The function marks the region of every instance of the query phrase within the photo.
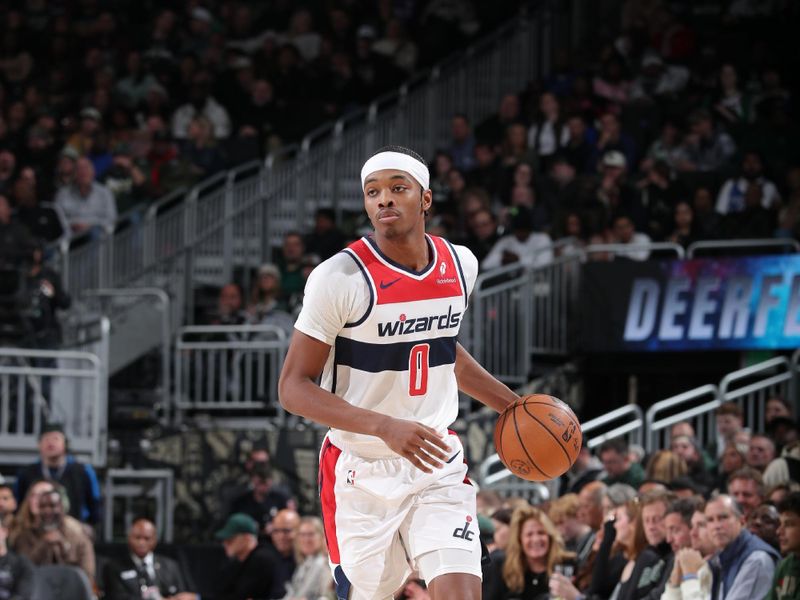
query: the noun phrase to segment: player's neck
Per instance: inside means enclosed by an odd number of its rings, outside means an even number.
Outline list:
[[[431,259],[429,245],[426,240],[424,231],[411,233],[407,236],[388,238],[381,236],[375,235],[376,242],[382,253],[395,262],[414,271],[422,271],[429,264]]]

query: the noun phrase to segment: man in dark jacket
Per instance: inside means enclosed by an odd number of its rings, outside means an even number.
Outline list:
[[[43,479],[58,482],[66,489],[70,503],[69,515],[92,526],[99,521],[100,511],[100,487],[95,473],[91,465],[79,463],[67,453],[67,441],[63,428],[60,424],[52,423],[44,426],[39,439],[39,449],[41,460],[22,468],[17,476],[15,494],[19,503],[23,501],[30,485],[36,481]]]
[[[242,513],[235,513],[228,518],[223,528],[216,532],[215,537],[222,541],[226,555],[230,560],[223,568],[218,579],[218,585],[214,600],[261,600],[275,597],[270,594],[274,583],[274,555],[270,548],[258,546],[258,525],[252,517]]]
[[[137,518],[128,531],[128,544],[129,554],[124,559],[108,564],[103,573],[105,596],[106,600],[140,600],[157,597],[156,592],[163,598],[171,600],[197,600],[197,595],[187,590],[180,568],[177,562],[167,557],[155,554],[154,550],[158,542],[156,527],[148,518]]]

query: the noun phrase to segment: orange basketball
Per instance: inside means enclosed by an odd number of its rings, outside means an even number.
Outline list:
[[[541,393],[522,397],[503,411],[500,415],[495,426],[494,439],[499,458],[508,469],[520,478],[532,481],[545,481],[556,478],[566,472],[577,459],[582,443],[582,434],[579,421],[570,407],[557,398]]]

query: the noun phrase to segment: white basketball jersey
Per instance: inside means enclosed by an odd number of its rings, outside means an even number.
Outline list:
[[[381,252],[372,238],[362,238],[343,251],[357,264],[369,288],[369,309],[355,321],[347,323],[337,335],[320,384],[356,406],[402,419],[418,421],[443,433],[456,418],[458,410],[458,392],[454,369],[456,354],[456,339],[467,305],[468,294],[475,280],[467,284],[458,254],[451,244],[438,237],[426,236],[434,258],[422,272],[415,272],[395,263]],[[330,436],[333,443],[365,456],[381,456],[391,452],[379,438],[333,429]]]

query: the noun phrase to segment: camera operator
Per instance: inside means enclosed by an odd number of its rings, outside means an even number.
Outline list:
[[[47,266],[43,264],[43,244],[39,240],[33,244],[32,258],[27,277],[27,290],[29,304],[26,311],[34,336],[33,344],[38,348],[49,349],[59,346],[61,342],[61,329],[56,312],[57,308],[63,310],[69,308],[71,304],[71,298],[64,288],[59,274]]]

